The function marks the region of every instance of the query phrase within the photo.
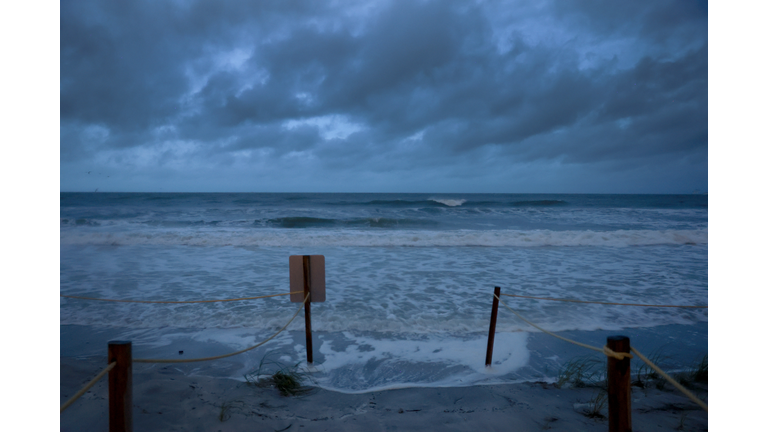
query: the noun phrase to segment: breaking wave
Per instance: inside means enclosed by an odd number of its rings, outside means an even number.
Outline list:
[[[540,207],[557,206],[566,205],[568,202],[561,200],[534,200],[532,201],[516,201],[510,204],[517,207]]]
[[[430,201],[432,201],[451,207],[461,206],[463,204],[468,200],[464,199],[446,199],[430,198]]]
[[[386,218],[376,218],[372,217],[366,218],[344,219],[331,219],[307,217],[284,217],[260,221],[255,221],[253,225],[260,226],[265,226],[279,228],[323,228],[332,227],[389,228],[426,227],[439,225],[437,221],[426,219],[408,219]]]
[[[466,199],[430,198],[426,200],[407,200],[403,199],[389,200],[376,200],[368,201],[361,204],[367,206],[371,206],[385,208],[406,208],[429,207],[452,207],[459,206],[466,202]],[[359,205],[356,203],[347,203],[350,205]]]

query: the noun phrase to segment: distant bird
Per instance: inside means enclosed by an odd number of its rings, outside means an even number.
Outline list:
[[[98,188],[96,188],[94,192],[97,192],[98,190]]]
[[[88,171],[87,174],[90,174],[91,172],[92,171]]]

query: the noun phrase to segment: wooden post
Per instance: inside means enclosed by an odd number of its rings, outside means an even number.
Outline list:
[[[110,341],[108,344],[108,363],[116,362],[115,367],[110,371],[108,376],[109,396],[109,432],[132,432],[132,346],[130,341]]]
[[[304,306],[305,312],[306,349],[307,351],[307,361],[309,364],[313,363],[313,354],[311,330],[311,309],[310,305],[311,301],[310,268],[310,255],[303,255],[303,262],[304,286],[304,297],[309,296]]]
[[[489,334],[488,339],[486,359],[485,363],[486,367],[490,367],[492,362],[493,347],[494,341],[498,307],[499,303],[500,291],[500,287],[495,287],[494,292],[495,296],[493,300],[492,310],[490,324]]]
[[[608,357],[607,362],[607,366],[609,426],[609,432],[632,432],[631,411],[630,363],[630,358],[624,358],[622,361],[612,357]],[[607,339],[607,347],[618,353],[619,352],[626,353],[630,352],[630,339],[625,336],[609,336]]]

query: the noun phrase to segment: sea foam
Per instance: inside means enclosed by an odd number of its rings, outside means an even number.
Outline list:
[[[463,204],[468,200],[464,199],[459,199],[431,198],[428,200],[433,201],[451,207],[461,206]]]
[[[61,231],[60,236],[61,245],[157,245],[214,246],[265,246],[310,247],[333,246],[366,247],[447,247],[478,246],[497,247],[590,246],[626,247],[656,245],[691,245],[708,243],[708,230],[631,230],[597,231],[509,230],[456,230],[452,231],[418,230],[378,231],[343,229],[303,229],[299,231],[280,229],[267,229],[251,230],[225,229],[209,230],[160,229],[137,232],[117,232]]]

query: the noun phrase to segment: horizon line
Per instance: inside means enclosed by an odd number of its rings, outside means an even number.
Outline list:
[[[577,192],[319,192],[315,191],[295,192],[255,191],[244,192],[224,191],[193,192],[187,191],[59,191],[59,193],[75,193],[98,194],[123,193],[164,193],[187,194],[469,194],[518,194],[522,195],[526,194],[547,195],[708,195],[708,191],[697,191],[685,193],[665,192]]]

